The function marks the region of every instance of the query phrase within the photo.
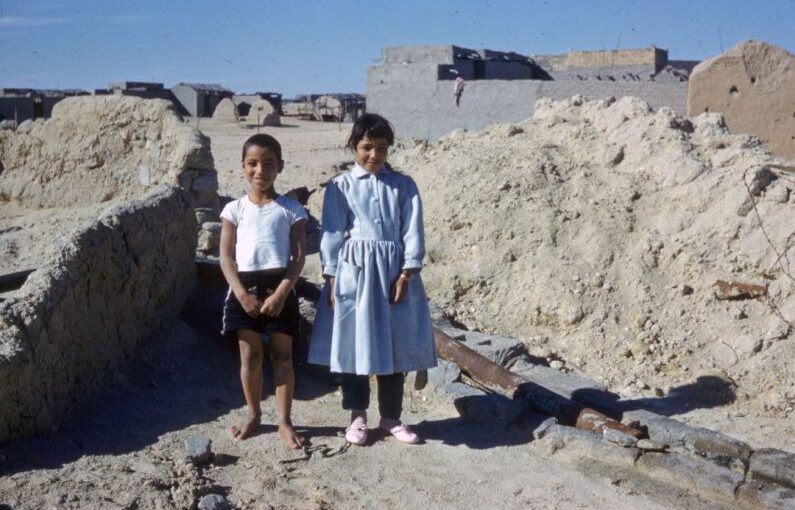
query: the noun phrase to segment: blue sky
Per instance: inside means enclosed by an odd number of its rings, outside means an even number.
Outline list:
[[[668,49],[670,59],[699,60],[713,56],[745,39],[762,39],[795,53],[795,0],[750,1],[722,0],[611,1],[585,0],[516,1],[512,0],[400,1],[248,0],[219,2],[203,0],[0,0],[0,86],[46,88],[103,88],[112,80],[158,81],[169,87],[181,81],[221,83],[236,91],[277,91],[288,97],[306,92],[366,92],[366,67],[377,63],[382,46],[437,44],[455,44],[466,47],[516,51],[527,54],[563,53],[571,49],[587,50],[648,47],[653,44]]]

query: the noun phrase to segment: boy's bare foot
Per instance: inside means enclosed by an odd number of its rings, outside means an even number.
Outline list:
[[[243,440],[251,436],[255,432],[261,421],[261,412],[255,412],[249,411],[245,419],[240,427],[231,427],[232,436],[237,439]]]
[[[298,434],[290,423],[281,423],[278,427],[278,433],[283,442],[291,449],[298,449],[305,443],[306,439]]]

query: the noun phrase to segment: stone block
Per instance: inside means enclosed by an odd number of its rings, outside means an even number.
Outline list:
[[[707,461],[673,453],[665,453],[649,452],[641,455],[636,462],[637,470],[650,478],[685,489],[694,489],[705,495],[727,501],[734,501],[734,492],[744,479],[744,475]]]
[[[748,481],[740,486],[736,493],[736,497],[739,502],[751,508],[761,508],[773,510],[791,510],[795,509],[795,491],[791,488],[782,487],[775,484],[765,483],[758,481]]]
[[[493,362],[502,366],[508,367],[518,360],[526,357],[527,353],[526,346],[519,340],[498,335],[477,332],[465,331],[461,340],[466,346],[474,350]]]
[[[697,456],[707,459],[719,465],[731,468],[739,472],[743,472],[751,454],[751,448],[745,443],[715,431],[703,428],[689,426],[670,418],[646,411],[633,411],[624,414],[624,420],[633,420],[648,428],[649,438],[653,441],[669,445],[673,448],[679,448]]]
[[[751,454],[749,464],[749,474],[753,480],[764,480],[771,481],[786,487],[795,488],[795,454],[771,448],[756,450]]]
[[[632,469],[639,453],[636,449],[619,446],[602,440],[600,435],[570,427],[559,425],[551,425],[539,442],[539,447],[544,451],[545,455],[552,456],[557,460],[566,464],[588,467],[603,466],[625,469]]]

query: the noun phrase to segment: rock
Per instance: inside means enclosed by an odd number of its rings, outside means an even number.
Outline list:
[[[650,440],[651,439],[642,439],[638,440],[636,446],[640,449],[650,451],[665,451],[668,449],[668,445]]]
[[[428,370],[428,383],[431,388],[442,387],[453,383],[459,380],[461,375],[461,370],[456,364],[440,359],[436,367]]]
[[[795,490],[795,454],[771,448],[766,448],[755,451],[751,454],[749,465],[749,473],[754,480],[765,480],[774,482]]]
[[[518,339],[505,337],[498,335],[468,331],[459,330],[461,334],[457,335],[448,334],[454,338],[460,338],[463,334],[462,342],[467,346],[492,361],[502,366],[509,366],[518,360],[527,357],[526,345]]]
[[[3,119],[5,120],[0,121],[0,130],[14,130],[18,127],[16,121],[8,119]]]
[[[620,431],[608,428],[604,428],[602,436],[607,441],[627,447],[632,447],[636,445],[638,441],[635,437]]]
[[[694,290],[690,285],[686,284],[682,286],[681,291],[681,295],[683,296],[687,296],[693,294]]]
[[[669,453],[648,452],[641,455],[636,464],[637,469],[651,478],[689,490],[697,490],[701,493],[729,503],[734,502],[734,492],[743,480],[743,474],[716,465],[706,461]]]
[[[558,424],[558,420],[554,417],[550,417],[544,421],[533,430],[533,437],[538,440],[544,437],[551,427]]]
[[[213,252],[219,248],[221,231],[222,229],[222,223],[218,222],[206,222],[201,225],[198,237],[197,250],[205,252]]]
[[[224,496],[219,495],[215,494],[208,494],[201,498],[198,504],[198,510],[225,510],[229,509],[229,505],[227,501]]]
[[[210,439],[200,436],[189,436],[184,442],[188,459],[195,465],[203,465],[208,463],[212,460],[211,441]]]

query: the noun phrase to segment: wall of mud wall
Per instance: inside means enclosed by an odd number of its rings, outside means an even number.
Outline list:
[[[517,122],[532,116],[536,99],[547,97],[558,100],[580,94],[590,99],[596,99],[629,95],[642,98],[656,109],[666,106],[685,114],[687,110],[687,83],[670,83],[597,80],[578,81],[504,80],[487,80],[467,81],[458,107],[453,96],[453,81],[435,81],[436,72],[429,70],[434,64],[401,65],[387,64],[368,68],[367,111],[383,115],[392,122],[399,138],[409,137],[435,139],[455,129],[477,130],[497,122]]]
[[[24,286],[0,301],[0,441],[34,432],[50,430],[88,393],[102,382],[119,362],[131,354],[179,312],[195,285],[194,255],[196,244],[196,220],[188,192],[176,187],[160,186],[144,197],[112,209],[97,220],[64,239],[61,252],[56,259],[47,262],[30,275]]]

